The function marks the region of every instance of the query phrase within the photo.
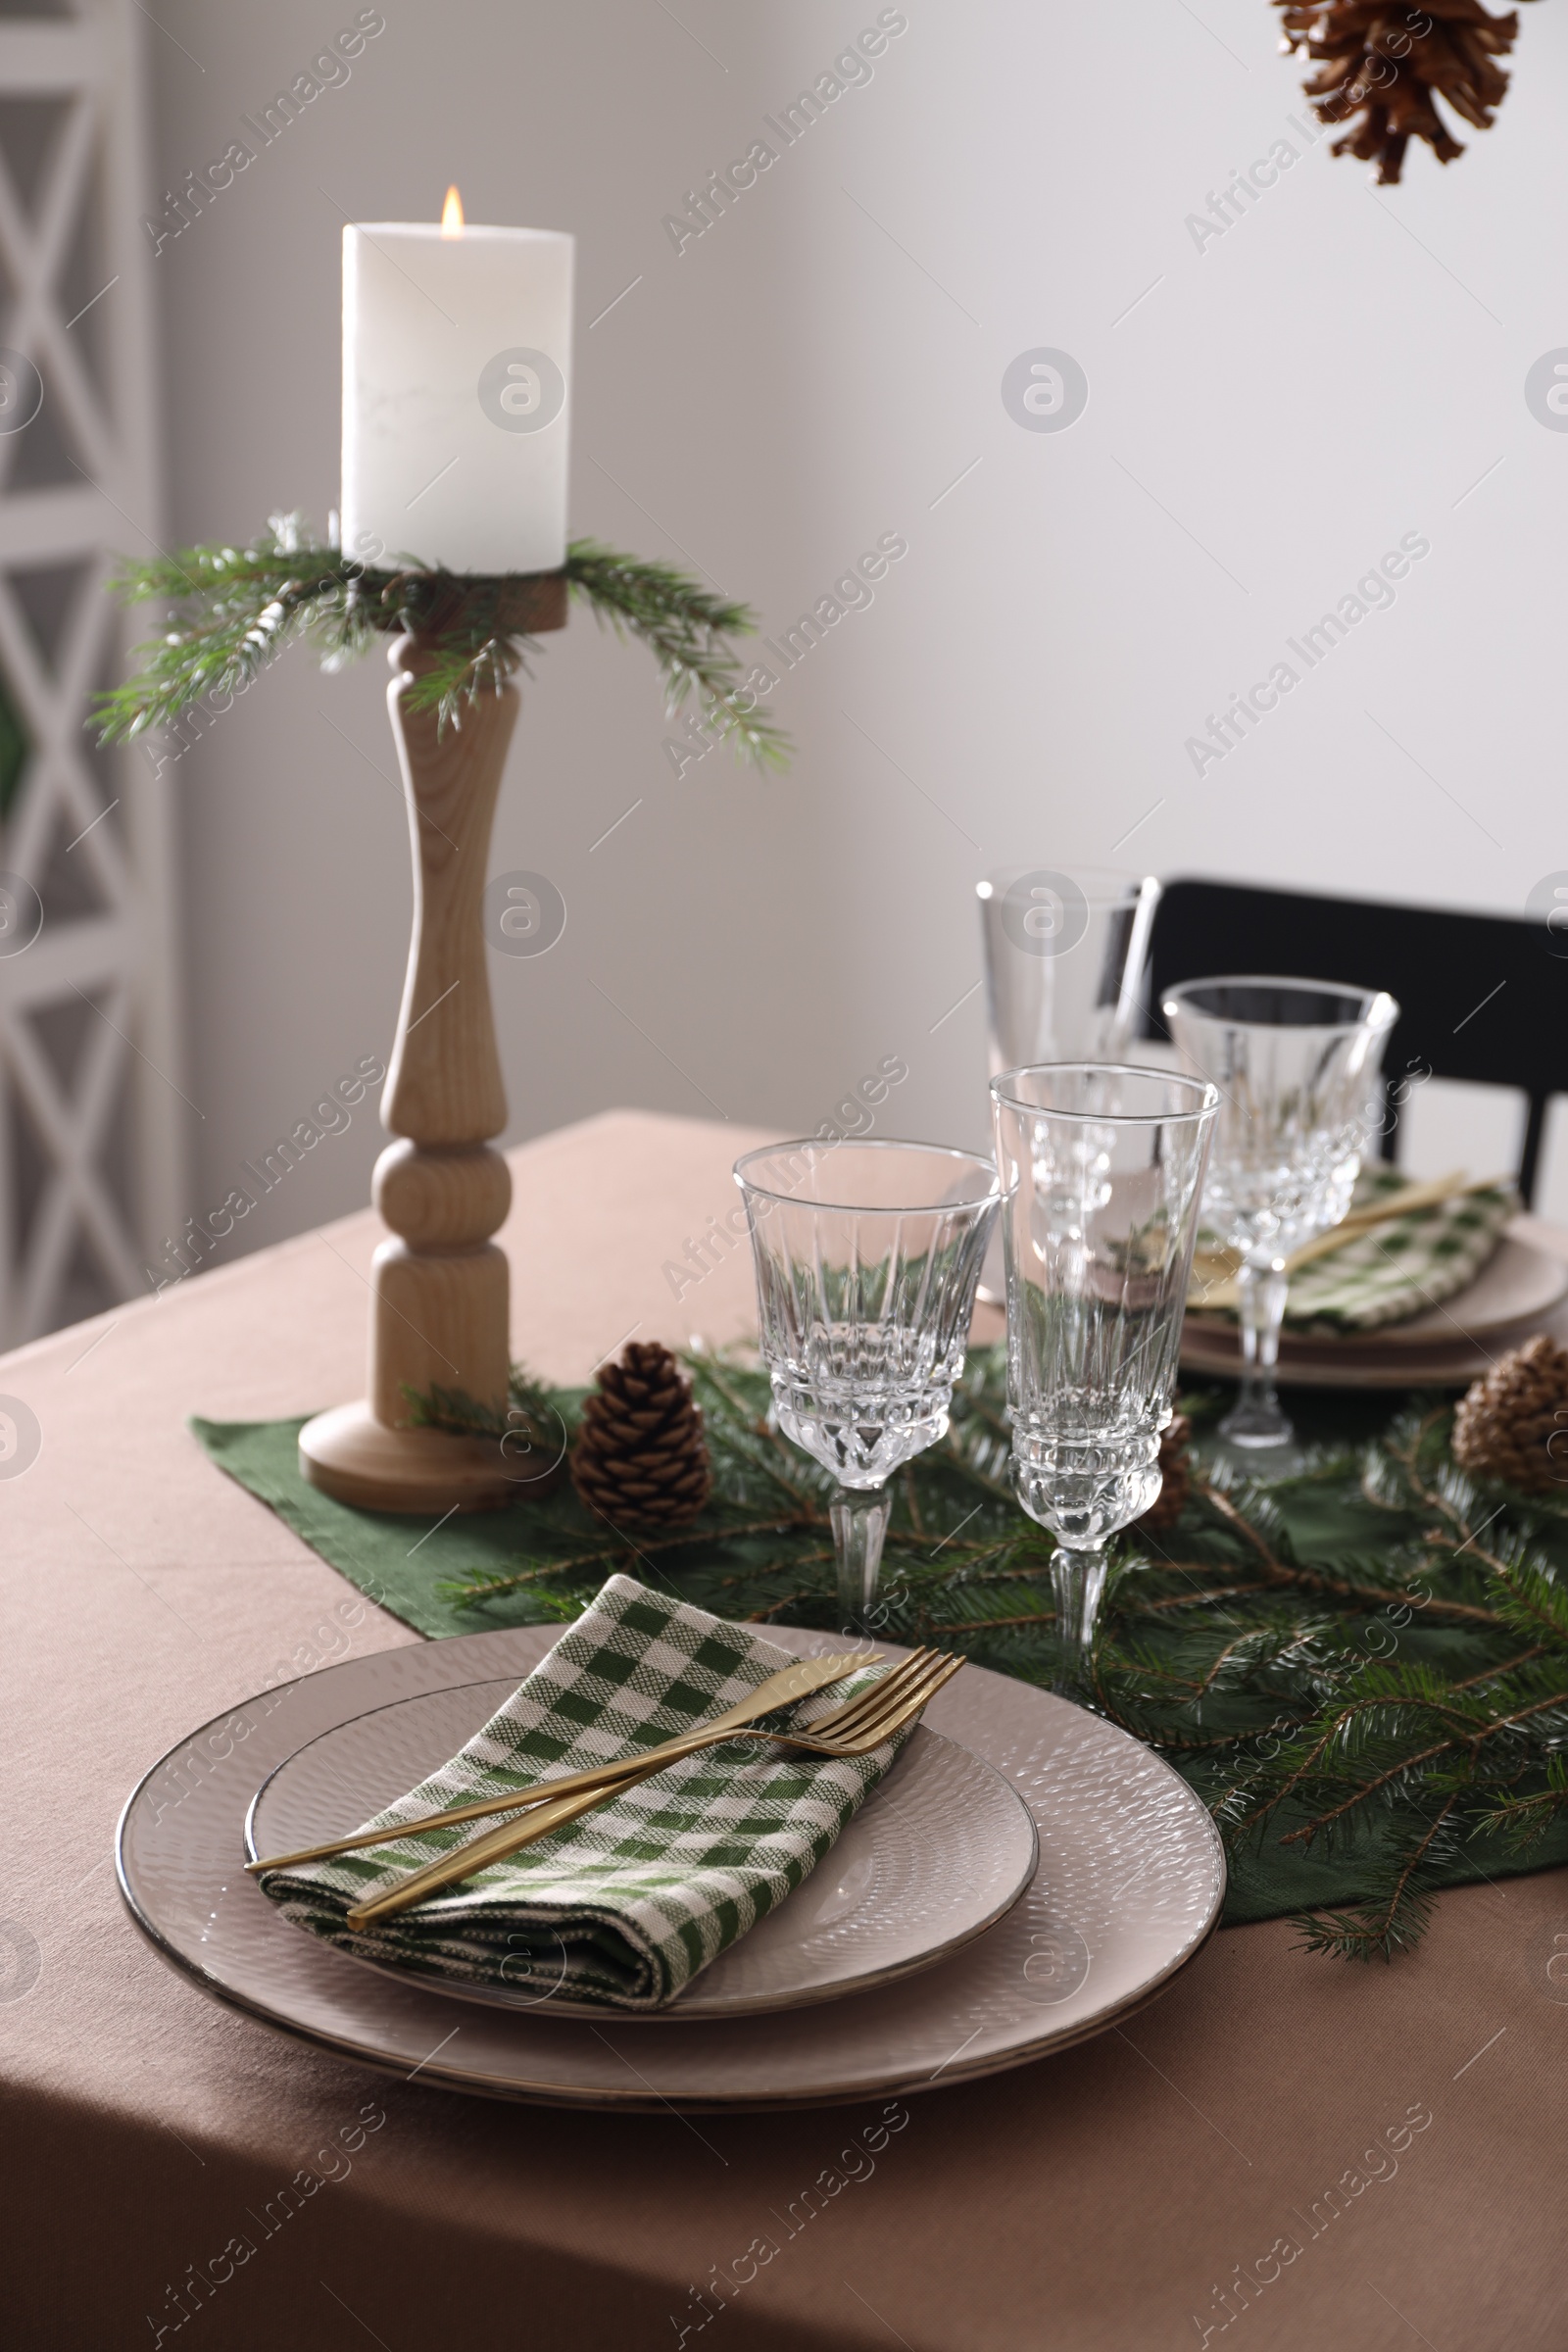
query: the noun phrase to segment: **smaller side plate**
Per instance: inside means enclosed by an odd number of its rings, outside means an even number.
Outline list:
[[[1037,1871],[1038,1838],[1032,1814],[1010,1783],[967,1749],[922,1727],[809,1879],[662,2010],[634,2012],[571,2002],[525,1985],[474,1985],[399,1969],[333,1947],[375,1973],[460,1999],[551,2017],[655,2023],[716,2020],[803,2006],[886,1984],[941,1961],[1000,1920],[1020,1897]],[[275,1767],[259,1788],[247,1814],[244,1836],[249,1858],[322,1842],[383,1808],[450,1758],[515,1688],[515,1678],[413,1695],[351,1718],[318,1735]]]

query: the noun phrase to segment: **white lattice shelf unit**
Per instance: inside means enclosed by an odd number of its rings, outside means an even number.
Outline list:
[[[85,0],[73,12],[0,22],[0,345],[26,355],[43,380],[43,407],[24,429],[0,433],[0,689],[13,722],[12,791],[0,839],[0,869],[22,877],[43,901],[43,930],[25,952],[0,956],[0,1347],[145,1290],[143,1265],[183,1214],[184,1102],[172,975],[172,823],[168,781],[142,754],[104,758],[82,725],[91,695],[122,662],[123,622],[102,591],[112,550],[143,554],[160,537],[149,251],[140,223],[147,184],[139,25],[130,0]]]

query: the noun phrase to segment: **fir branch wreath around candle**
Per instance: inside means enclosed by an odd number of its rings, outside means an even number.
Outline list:
[[[303,515],[274,514],[264,531],[245,547],[199,545],[125,564],[111,585],[126,605],[165,602],[171,612],[165,631],[139,648],[134,674],[100,697],[94,715],[103,743],[127,743],[172,724],[198,702],[242,691],[296,637],[312,643],[328,670],[343,666],[382,636],[418,637],[428,657],[408,696],[412,710],[437,710],[443,730],[483,695],[500,691],[518,670],[530,676],[541,592],[558,583],[611,630],[646,644],[662,673],[669,713],[697,693],[705,726],[760,769],[784,765],[789,744],[753,689],[731,640],[757,627],[750,609],[708,591],[673,566],[620,553],[585,537],[569,543],[563,573],[461,574],[409,562],[378,568],[317,537]]]

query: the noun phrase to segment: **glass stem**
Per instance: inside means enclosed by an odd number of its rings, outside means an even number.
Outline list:
[[[1286,1443],[1292,1435],[1292,1425],[1279,1404],[1275,1383],[1281,1328],[1288,1293],[1288,1279],[1280,1266],[1244,1263],[1238,1274],[1242,1380],[1237,1403],[1220,1424],[1220,1434],[1239,1445],[1266,1446]]]
[[[885,1486],[864,1490],[841,1489],[830,1509],[837,1559],[837,1587],[842,1630],[849,1633],[869,1631],[868,1617],[876,1595],[883,1545],[890,1513],[890,1498]]]
[[[1093,1653],[1099,1615],[1107,1573],[1107,1560],[1102,1548],[1073,1550],[1060,1545],[1054,1553],[1051,1566],[1056,1616],[1056,1631],[1063,1649],[1062,1667],[1056,1686],[1058,1694],[1072,1697],[1084,1695],[1092,1686]]]

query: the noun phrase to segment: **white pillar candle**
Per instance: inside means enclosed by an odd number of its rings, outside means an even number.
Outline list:
[[[344,550],[374,564],[403,559],[470,574],[552,570],[563,565],[565,551],[573,239],[568,235],[523,228],[455,225],[451,199],[446,223],[363,223],[344,228],[342,529]]]

